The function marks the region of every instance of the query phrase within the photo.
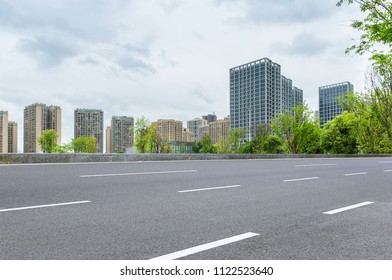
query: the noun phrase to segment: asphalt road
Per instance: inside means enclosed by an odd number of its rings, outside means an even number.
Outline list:
[[[160,259],[270,259],[278,260],[305,259],[392,259],[392,158],[387,158],[349,159],[312,159],[144,162],[86,164],[0,165],[0,259],[58,259],[62,260],[73,259]]]

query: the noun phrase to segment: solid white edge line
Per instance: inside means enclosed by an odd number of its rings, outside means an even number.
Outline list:
[[[360,207],[366,206],[367,205],[375,203],[373,202],[367,201],[365,202],[364,202],[348,206],[332,210],[325,212],[322,213],[330,215],[346,211]]]
[[[283,180],[283,182],[293,182],[297,181],[312,180],[319,179],[319,177],[310,177],[308,178],[303,178],[295,179],[291,179]]]
[[[360,172],[358,173],[350,173],[342,175],[344,176],[352,176],[361,175],[365,175],[369,173],[367,172]]]
[[[260,235],[257,233],[247,232],[249,233],[246,233],[231,237],[212,242],[197,246],[193,247],[183,250],[168,254],[150,259],[151,260],[173,260],[190,255],[211,249],[232,243],[236,242],[256,236]]]
[[[80,175],[81,178],[100,177],[122,176],[144,175],[164,174],[180,173],[184,173],[197,172],[197,170],[179,170],[177,171],[165,171],[147,172],[128,173],[108,174],[102,174],[84,175]]]
[[[4,209],[0,209],[0,212],[6,212],[22,210],[32,209],[41,208],[52,207],[68,205],[79,204],[85,203],[89,203],[92,201],[77,201],[75,202],[69,202],[53,204],[42,205],[32,206],[23,207]]]
[[[180,193],[194,192],[210,190],[224,189],[228,188],[232,188],[241,187],[241,185],[232,185],[230,186],[214,187],[208,188],[194,189],[178,191]]]
[[[329,164],[309,164],[299,165],[295,165],[295,167],[310,167],[325,166],[335,166],[338,164],[336,163],[333,163]]]

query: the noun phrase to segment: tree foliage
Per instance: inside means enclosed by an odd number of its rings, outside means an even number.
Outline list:
[[[303,153],[320,153],[320,145],[321,129],[317,122],[312,118],[310,109],[305,105],[300,105],[293,108],[293,112],[287,110],[285,113],[279,114],[277,118],[271,122],[273,132],[282,140],[288,153],[294,154]]]
[[[352,46],[346,49],[346,53],[353,51],[356,53],[361,55],[367,52],[371,52],[371,59],[374,63],[375,66],[384,72],[386,71],[385,66],[392,65],[392,4],[390,0],[340,0],[336,6],[340,6],[344,3],[351,4],[355,3],[359,5],[361,11],[365,14],[365,18],[362,20],[354,20],[351,25],[355,29],[362,33],[359,42],[357,42]],[[386,51],[380,49],[380,45],[386,46]]]
[[[97,153],[97,141],[95,137],[82,136],[72,140],[72,143],[75,153]]]
[[[55,130],[51,129],[49,130],[47,130],[43,131],[42,136],[37,139],[38,143],[41,147],[42,151],[46,153],[51,153],[56,152],[57,146],[57,139],[59,136]]]
[[[327,153],[336,154],[353,154],[358,152],[357,145],[357,129],[358,120],[354,114],[346,111],[337,116],[332,120],[328,122],[324,125],[321,142],[322,147]]]
[[[208,135],[207,135],[203,137],[197,142],[195,144],[192,148],[192,151],[195,153],[216,153],[216,151],[215,147],[212,143],[211,137]]]

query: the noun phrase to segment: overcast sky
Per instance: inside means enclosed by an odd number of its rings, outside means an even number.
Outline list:
[[[362,90],[364,83],[364,74],[369,64],[367,58],[343,53],[346,47],[351,46],[354,39],[359,37],[350,26],[351,20],[361,17],[357,5],[336,7],[337,0],[179,0],[26,0],[0,0],[0,109],[9,111],[9,119],[19,123],[19,152],[23,146],[23,111],[26,106],[36,102],[61,106],[63,119],[62,142],[69,142],[73,137],[73,113],[75,108],[94,108],[104,110],[105,126],[109,126],[112,115],[125,115],[137,118],[143,115],[152,121],[162,118],[174,118],[184,122],[202,115],[215,112],[220,119],[229,114],[229,68],[265,57],[281,65],[282,74],[293,80],[293,85],[304,90],[304,98],[313,110],[318,108],[318,87],[347,80],[354,84],[355,90]]]

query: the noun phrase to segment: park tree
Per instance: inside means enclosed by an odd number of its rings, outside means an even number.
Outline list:
[[[272,120],[271,124],[273,132],[281,139],[288,153],[292,154],[305,153],[319,153],[321,149],[320,145],[321,129],[318,123],[312,118],[312,114],[307,105],[300,105],[293,108],[293,111],[287,111],[278,115],[278,117]]]
[[[151,122],[143,116],[137,119],[136,120],[135,124],[131,129],[131,133],[134,133],[135,141],[135,145],[139,153],[146,153],[150,147],[148,147],[148,129],[151,125]]]
[[[246,130],[242,128],[236,128],[228,131],[228,137],[230,145],[230,152],[233,153],[240,153],[240,148],[241,146],[245,141]]]
[[[357,132],[358,120],[354,113],[345,111],[340,115],[336,116],[333,120],[327,122],[324,126],[321,141],[322,148],[328,153],[337,154],[351,154],[358,153],[357,144]]]
[[[351,25],[355,29],[361,32],[361,38],[353,45],[346,49],[346,54],[353,51],[358,54],[370,53],[371,57],[370,58],[375,66],[382,73],[389,72],[392,61],[392,2],[389,0],[339,0],[336,6],[340,6],[345,3],[350,4],[358,4],[361,11],[366,15],[363,20],[354,20]]]
[[[72,140],[72,144],[74,148],[75,153],[96,153],[97,151],[97,141],[95,137],[91,136],[81,136]]]
[[[193,152],[196,153],[216,153],[216,150],[213,144],[212,143],[211,137],[208,135],[207,135],[203,137],[197,142],[195,144],[192,148]]]
[[[217,144],[215,145],[217,153],[222,154],[229,154],[231,149],[231,146],[228,137],[224,137],[222,136],[219,140]]]
[[[41,147],[42,151],[46,153],[51,153],[56,152],[57,146],[57,138],[59,137],[57,133],[54,129],[49,129],[51,130],[44,130],[42,134],[42,136],[37,139],[38,143]]]

